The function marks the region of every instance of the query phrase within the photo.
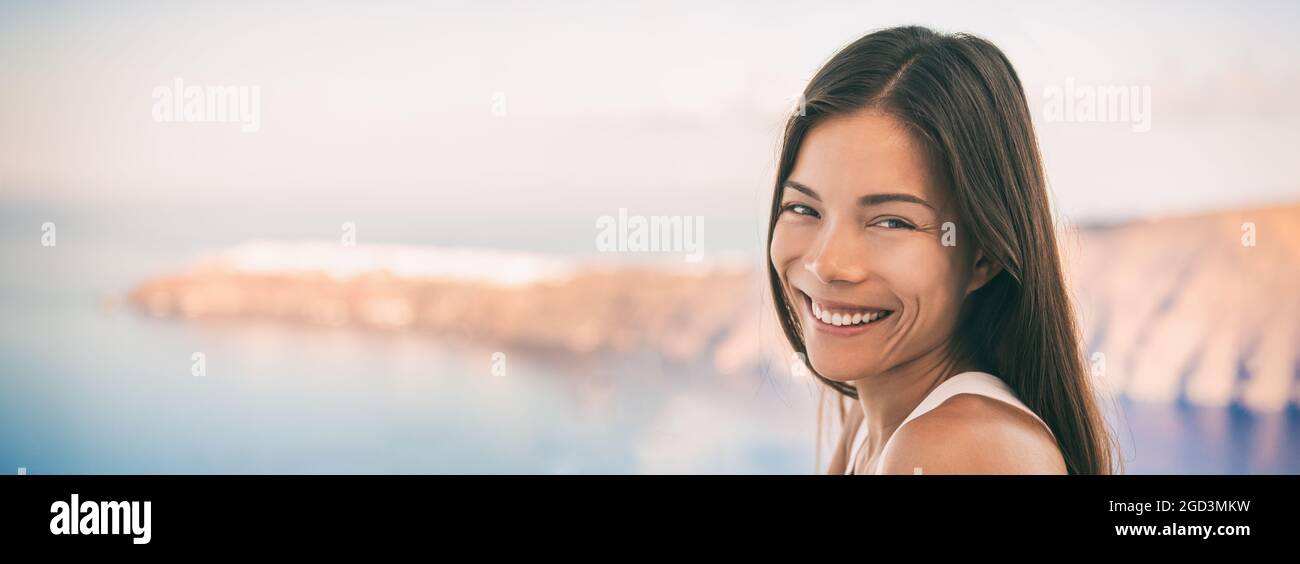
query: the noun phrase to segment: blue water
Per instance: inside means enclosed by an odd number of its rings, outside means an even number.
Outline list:
[[[424,335],[251,322],[199,323],[150,318],[111,300],[147,276],[176,269],[198,253],[258,238],[336,238],[341,220],[354,221],[363,237],[382,242],[506,246],[511,237],[488,228],[441,223],[417,230],[420,218],[412,214],[321,210],[280,211],[223,209],[0,208],[0,246],[5,264],[0,281],[0,467],[36,473],[628,473],[656,472],[797,473],[813,470],[812,395],[770,375],[725,379],[703,367],[669,363],[649,352],[576,358],[544,351],[509,350],[504,375],[494,375],[491,343],[443,342]],[[587,232],[579,242],[526,237],[535,250],[564,253],[591,241]],[[57,247],[40,246],[41,223],[56,223]],[[191,371],[194,352],[204,354],[205,375],[195,377]]]
[[[813,471],[813,401],[809,389],[773,373],[725,378],[704,367],[669,363],[651,353],[574,357],[541,351],[509,351],[505,375],[492,374],[492,344],[440,341],[425,335],[313,328],[262,322],[195,323],[145,317],[111,300],[142,278],[177,267],[200,251],[232,245],[254,238],[324,238],[336,236],[339,222],[358,219],[330,211],[290,214],[264,211],[145,210],[121,208],[9,208],[0,208],[0,455],[0,468],[31,473],[655,473],[805,473]],[[1300,417],[1295,410],[1262,416],[1241,410],[1122,402],[1116,419],[1129,473],[1295,473],[1300,470]],[[486,244],[570,254],[590,239],[522,237],[531,243],[514,246],[516,235],[446,223],[421,229],[417,217],[372,212],[389,223],[359,220],[359,231],[385,243]],[[55,221],[59,246],[40,247],[40,224]],[[205,376],[191,374],[194,352],[205,354]]]
[[[1256,413],[1240,407],[1200,407],[1181,402],[1169,404],[1120,400],[1118,404],[1123,412],[1121,417],[1110,417],[1120,441],[1128,473],[1152,474],[1300,474],[1300,412],[1294,405],[1279,413]]]

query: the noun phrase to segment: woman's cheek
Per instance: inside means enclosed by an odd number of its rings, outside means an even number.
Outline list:
[[[925,263],[927,267],[923,270],[926,276],[924,283],[926,289],[924,299],[928,302],[926,310],[934,317],[935,329],[946,330],[955,326],[960,306],[960,289],[965,283],[966,275],[960,268],[960,262],[950,248],[935,246],[926,253]]]
[[[903,303],[904,308],[910,306],[929,313],[944,312],[952,307],[953,289],[961,284],[957,264],[946,250],[930,241],[917,240],[895,245],[876,253],[874,268]]]
[[[790,263],[801,256],[806,245],[802,240],[806,238],[797,227],[784,223],[779,223],[774,230],[770,250],[771,259],[778,273],[785,279],[786,270]]]

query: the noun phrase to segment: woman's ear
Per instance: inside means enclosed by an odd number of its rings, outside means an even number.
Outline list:
[[[1001,271],[1001,267],[985,256],[982,250],[977,250],[975,254],[970,281],[966,290],[966,295],[969,295],[982,287],[990,281]]]

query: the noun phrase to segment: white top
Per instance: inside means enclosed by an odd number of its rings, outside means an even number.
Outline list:
[[[887,441],[881,452],[882,460],[898,431],[909,422],[935,408],[951,397],[960,394],[976,394],[999,400],[1021,409],[1033,416],[1037,420],[1051,433],[1050,427],[1036,414],[1018,398],[1012,389],[998,377],[984,372],[972,371],[955,375],[942,382],[931,391],[903,421]],[[852,474],[860,451],[865,441],[867,433],[867,426],[864,418],[854,436],[849,458],[847,459],[844,474]],[[877,464],[877,474],[880,468]]]

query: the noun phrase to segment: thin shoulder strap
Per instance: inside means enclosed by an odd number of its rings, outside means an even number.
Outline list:
[[[934,389],[904,420],[900,426],[932,410],[955,395],[966,393],[981,395],[1005,402],[1029,413],[1041,422],[1040,418],[1022,402],[1004,381],[994,375],[983,372],[971,371],[952,376]]]
[[[1018,408],[1028,413],[1041,423],[1051,435],[1051,429],[1043,420],[1019,399],[1011,388],[998,377],[984,372],[972,371],[955,375],[940,383],[904,420],[890,437],[881,453],[882,460],[888,452],[894,438],[902,427],[912,420],[932,410],[955,395],[966,393],[990,397]]]

